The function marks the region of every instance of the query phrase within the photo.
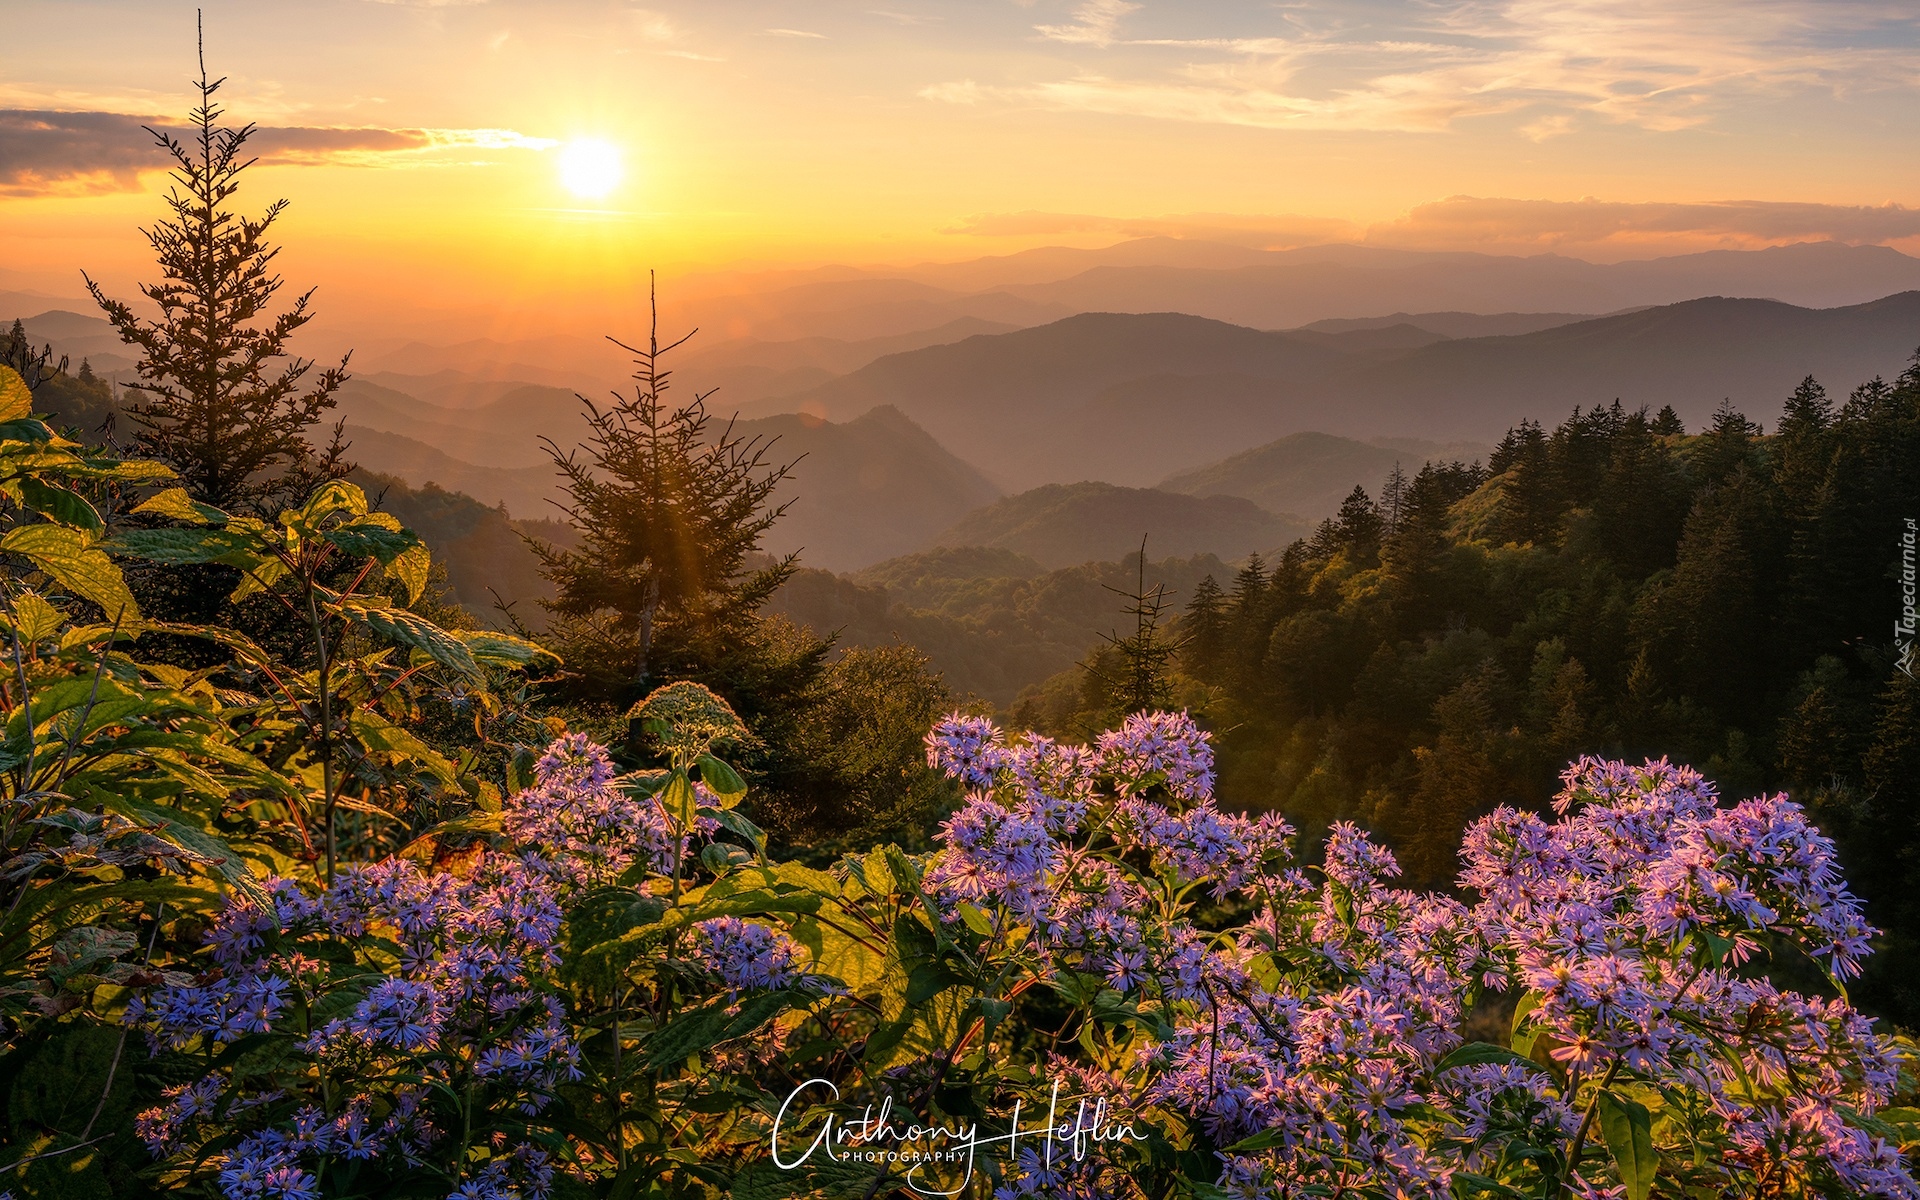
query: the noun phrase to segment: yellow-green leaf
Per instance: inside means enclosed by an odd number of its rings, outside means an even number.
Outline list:
[[[1653,1145],[1651,1133],[1651,1114],[1643,1105],[1608,1089],[1600,1093],[1597,1099],[1599,1122],[1604,1140],[1614,1160],[1630,1200],[1648,1200],[1658,1165],[1658,1156]]]
[[[406,587],[408,605],[417,602],[427,584],[431,565],[431,552],[425,544],[416,544],[387,564],[386,571]]]
[[[355,712],[349,720],[353,732],[368,751],[392,755],[398,758],[413,760],[443,782],[453,784],[457,777],[457,771],[452,762],[410,733],[370,710],[362,709]]]
[[[683,831],[692,827],[696,814],[695,794],[685,771],[674,771],[670,777],[665,788],[660,794],[659,800],[666,815]]]
[[[133,513],[159,515],[194,524],[224,525],[230,518],[228,514],[218,508],[193,500],[183,488],[176,487],[164,490],[132,509]]]
[[[24,591],[15,599],[9,621],[25,643],[31,645],[51,638],[59,632],[65,619],[64,614],[46,599],[31,591]]]
[[[0,421],[11,421],[29,416],[32,408],[32,396],[22,377],[10,367],[0,366]]]
[[[126,624],[140,621],[140,611],[118,567],[93,544],[93,539],[82,531],[54,524],[36,524],[17,527],[0,540],[0,550],[21,554],[64,587],[100,605],[108,617]]]

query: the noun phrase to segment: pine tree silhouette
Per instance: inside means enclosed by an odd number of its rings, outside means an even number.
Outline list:
[[[139,451],[173,467],[189,494],[208,504],[271,516],[321,482],[347,474],[340,423],[325,448],[316,450],[306,435],[335,404],[333,393],[345,382],[347,359],[307,380],[314,363],[288,354],[289,339],[313,318],[310,289],[275,317],[267,312],[283,281],[272,269],[277,252],[265,236],[288,202],[277,199],[257,220],[240,216],[229,207],[245,170],[256,161],[244,153],[256,126],[225,127],[215,96],[225,79],[208,79],[202,27],[191,136],[185,141],[164,130],[146,129],[175,162],[167,204],[173,215],[143,232],[156,254],[163,282],[141,285],[141,293],[161,310],[158,320],[145,320],[87,276],[87,287],[124,342],[139,350],[138,380],[126,386],[137,397],[128,410]]]

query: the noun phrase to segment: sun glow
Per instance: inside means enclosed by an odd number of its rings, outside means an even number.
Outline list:
[[[601,199],[610,194],[622,180],[624,173],[619,149],[609,142],[598,139],[574,139],[562,148],[559,161],[560,181],[567,191],[580,198]]]

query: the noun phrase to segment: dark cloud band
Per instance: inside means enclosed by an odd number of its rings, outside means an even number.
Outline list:
[[[160,119],[122,113],[0,109],[0,194],[35,195],[137,190],[141,173],[165,169],[170,161],[146,126],[189,137],[191,131],[169,126]],[[554,143],[505,130],[290,127],[259,127],[247,145],[263,163],[314,165],[329,163],[376,164],[389,156],[455,147],[542,149]]]

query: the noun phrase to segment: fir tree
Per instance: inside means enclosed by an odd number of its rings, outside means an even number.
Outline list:
[[[1378,507],[1384,522],[1383,532],[1390,535],[1399,528],[1408,500],[1411,481],[1397,460],[1382,488],[1382,495]]]
[[[590,655],[582,661],[599,674],[619,676],[632,691],[715,660],[721,641],[738,641],[760,607],[796,569],[793,555],[750,571],[747,560],[791,502],[776,504],[771,499],[794,465],[770,462],[772,443],[712,429],[704,392],[679,407],[666,400],[670,377],[662,359],[688,339],[659,343],[656,302],[644,349],[614,342],[635,356],[634,390],[603,410],[585,399],[589,436],[586,445],[565,450],[546,442],[569,499],[564,511],[581,538],[575,549],[535,543],[556,596],[545,605],[561,621],[558,637]],[[665,635],[675,663],[660,664],[657,644]]]
[[[141,452],[169,464],[193,498],[229,510],[251,510],[270,517],[323,481],[347,473],[338,423],[326,450],[316,452],[306,435],[335,404],[333,394],[345,380],[346,359],[307,381],[313,362],[288,354],[290,337],[313,318],[310,289],[275,317],[267,312],[283,281],[271,270],[278,251],[266,238],[288,201],[274,201],[258,219],[241,217],[229,206],[252,159],[244,153],[255,126],[225,127],[215,96],[224,81],[207,77],[202,38],[198,90],[200,102],[191,115],[191,135],[186,142],[163,130],[147,129],[175,163],[167,204],[173,215],[145,231],[164,280],[139,289],[161,311],[158,321],[146,321],[88,277],[87,287],[123,341],[139,350],[138,381],[127,385],[139,398],[128,410]]]
[[[1225,617],[1226,607],[1225,595],[1210,573],[1196,587],[1193,597],[1186,608],[1180,626],[1184,641],[1183,662],[1189,674],[1202,679],[1213,679],[1217,670],[1227,630]]]
[[[1677,437],[1685,434],[1685,425],[1671,405],[1664,405],[1652,422],[1651,429],[1654,434],[1664,437]]]

